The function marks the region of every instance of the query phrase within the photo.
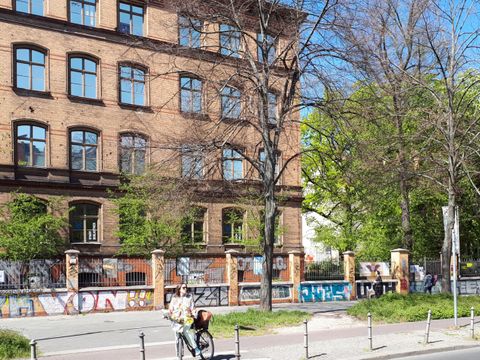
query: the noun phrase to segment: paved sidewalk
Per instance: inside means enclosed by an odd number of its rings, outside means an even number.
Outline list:
[[[466,348],[480,345],[478,341],[469,339],[468,327],[469,319],[459,319],[460,329],[452,329],[453,320],[439,320],[433,321],[429,344],[425,345],[423,341],[425,322],[380,325],[374,323],[373,338],[374,351],[369,351],[368,345],[366,322],[355,320],[342,313],[325,313],[316,315],[309,325],[310,358],[317,359],[339,359],[343,360],[358,359],[389,359],[411,354],[434,351],[444,351],[455,348]],[[242,360],[296,360],[305,359],[305,352],[303,346],[303,326],[282,329],[276,334],[254,337],[241,337]],[[82,359],[97,360],[111,359],[120,360],[128,360],[140,358],[139,345],[135,346],[91,352],[79,352],[45,357],[46,360],[78,360]],[[173,340],[162,343],[149,343],[146,349],[146,360],[174,360],[174,350]],[[233,359],[234,343],[232,339],[215,339],[216,352],[215,360],[226,359]]]

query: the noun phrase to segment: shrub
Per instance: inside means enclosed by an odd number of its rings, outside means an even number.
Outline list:
[[[19,358],[20,357],[28,357],[30,354],[30,349],[29,340],[22,335],[16,332],[9,330],[0,330],[0,359],[2,360]]]

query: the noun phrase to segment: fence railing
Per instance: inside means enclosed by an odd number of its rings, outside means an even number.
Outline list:
[[[104,287],[127,286],[141,286],[152,285],[152,273],[150,260],[135,258],[107,258],[81,257],[79,263],[79,273],[78,278],[80,288],[89,287]]]
[[[0,260],[0,290],[42,289],[49,288],[47,289],[66,288],[66,269],[64,260],[31,260],[26,262],[5,260]]]
[[[179,257],[175,258],[168,258],[165,260],[164,277],[165,285],[177,285],[183,282],[185,282],[190,285],[220,284],[226,282],[225,272],[226,270],[226,261],[225,257],[208,257],[203,258],[183,257]]]
[[[260,282],[263,271],[263,257],[261,256],[249,255],[238,257],[238,282]],[[273,281],[289,281],[289,261],[288,256],[278,255],[273,258],[273,270],[272,277]]]
[[[305,275],[305,281],[332,280],[344,280],[344,266],[343,262],[338,263],[329,261],[321,261],[323,262],[307,263],[305,264],[304,277]]]

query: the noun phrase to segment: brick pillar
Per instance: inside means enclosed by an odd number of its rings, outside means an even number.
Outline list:
[[[409,275],[409,251],[405,249],[395,249],[391,251],[391,260],[392,274],[392,278],[399,280],[396,285],[396,292],[400,294],[409,294],[409,284],[410,280]]]
[[[356,298],[356,293],[355,270],[355,256],[354,252],[350,251],[348,251],[343,253],[344,259],[344,280],[349,282],[351,286],[351,291],[350,300],[355,300]]]
[[[292,284],[292,302],[299,302],[300,289],[302,278],[302,271],[301,266],[302,252],[295,250],[289,252],[289,259],[290,281]]]
[[[238,274],[238,251],[234,250],[229,250],[225,252],[226,256],[227,283],[229,284],[228,296],[229,306],[235,306],[239,304],[239,297]]]
[[[165,293],[164,280],[165,254],[164,250],[157,249],[157,250],[152,251],[152,275],[154,290],[154,309],[159,310],[164,309],[165,305]]]
[[[66,285],[68,291],[78,292],[79,288],[78,273],[79,275],[79,257],[80,251],[76,250],[65,250],[66,260]]]

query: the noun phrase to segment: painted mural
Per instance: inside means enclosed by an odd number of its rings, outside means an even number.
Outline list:
[[[303,283],[300,285],[299,298],[299,302],[320,302],[341,301],[345,301],[350,300],[351,292],[352,288],[350,283],[346,281],[341,281],[339,282],[331,282],[327,283],[323,282],[315,282]]]
[[[126,291],[82,291],[78,293],[74,292],[56,292],[37,294],[10,294],[0,295],[0,313],[1,317],[12,317],[72,314],[99,312],[140,310],[149,310],[153,308],[153,290],[128,290]]]

